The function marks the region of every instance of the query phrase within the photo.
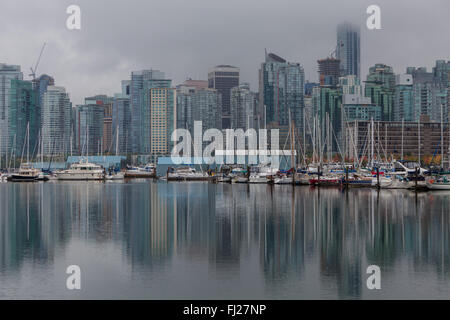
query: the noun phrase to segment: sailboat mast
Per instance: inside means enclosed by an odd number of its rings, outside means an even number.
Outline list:
[[[402,118],[402,126],[401,135],[402,133],[401,138],[401,160],[403,160],[404,154],[404,118]]]
[[[441,164],[442,170],[444,167],[444,147],[443,130],[444,123],[443,120],[443,106],[441,102]]]
[[[421,133],[420,126],[421,128],[420,121],[420,117],[419,115],[418,124],[418,156],[419,168],[421,164],[421,136],[420,138]]]
[[[116,156],[118,156],[118,150],[119,142],[118,144],[119,140],[118,142],[119,138],[119,127],[117,124],[116,131],[116,149],[115,147],[116,151]]]
[[[29,163],[29,122],[27,122],[27,163]]]

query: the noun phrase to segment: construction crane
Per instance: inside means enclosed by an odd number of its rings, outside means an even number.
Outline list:
[[[31,76],[34,81],[36,78],[36,72],[38,67],[46,45],[45,41],[44,43],[41,50],[35,66],[33,69],[31,66],[31,74],[28,76]]]
[[[339,41],[336,46],[337,47],[334,47],[332,52],[330,54],[330,58],[332,59],[336,59],[337,57],[337,52],[339,47],[343,47],[344,46],[343,41]]]

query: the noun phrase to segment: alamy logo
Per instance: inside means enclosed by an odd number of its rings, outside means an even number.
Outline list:
[[[176,143],[171,153],[171,159],[174,164],[192,164],[192,148],[194,157],[193,164],[247,164],[270,163],[272,167],[277,168],[279,164],[279,157],[287,152],[279,150],[279,129],[259,129],[257,133],[256,129],[251,128],[244,132],[244,129],[225,129],[225,139],[222,130],[213,128],[207,130],[203,133],[201,121],[194,121],[194,135],[193,140],[189,130],[185,129],[177,129],[173,131],[171,140]],[[270,151],[268,147],[268,134],[270,131]],[[203,149],[203,142],[210,143]],[[224,148],[224,140],[226,143],[226,148]]]
[[[366,13],[370,15],[367,20],[366,24],[368,29],[371,30],[377,29],[377,30],[381,29],[381,10],[379,6],[377,5],[370,5],[367,9]]]
[[[66,13],[70,15],[69,16],[66,21],[66,27],[70,30],[80,30],[81,28],[81,10],[79,6],[77,5],[71,5],[67,8]]]
[[[367,280],[366,284],[368,289],[371,290],[376,289],[380,290],[381,288],[381,271],[379,266],[375,265],[372,265],[368,267],[366,272],[367,274],[371,274]]]
[[[81,290],[81,270],[79,266],[77,265],[72,265],[67,268],[66,273],[70,275],[67,279],[66,282],[66,286],[68,290]]]

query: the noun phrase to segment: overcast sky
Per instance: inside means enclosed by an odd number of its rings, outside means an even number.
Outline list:
[[[264,48],[281,56],[289,61],[301,63],[304,67],[307,80],[317,81],[317,59],[327,57],[336,45],[336,25],[343,20],[361,25],[361,68],[364,79],[370,66],[379,62],[393,66],[396,73],[404,73],[407,66],[427,66],[430,70],[436,59],[450,60],[450,0],[227,0],[34,0],[0,0],[0,63],[20,64],[27,80],[30,67],[34,65],[43,43],[48,42],[38,72],[53,75],[57,85],[66,87],[74,104],[82,103],[84,97],[96,94],[113,94],[120,91],[120,80],[129,78],[131,70],[158,69],[165,72],[175,86],[189,77],[195,79],[206,79],[209,68],[219,64],[231,64],[241,68],[241,82],[250,82],[253,90],[258,90],[258,69],[264,58]],[[79,32],[66,29],[66,8],[72,4],[80,5],[82,12],[82,28]],[[382,30],[367,30],[366,25],[366,7],[374,3],[381,7]]]

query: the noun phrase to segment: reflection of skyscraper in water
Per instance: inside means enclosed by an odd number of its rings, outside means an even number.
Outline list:
[[[177,198],[176,207],[177,205],[177,250],[189,253],[196,257],[202,256],[207,257],[209,248],[212,244],[210,239],[214,239],[215,229],[215,211],[216,195],[214,185],[202,183],[197,183],[193,184],[173,184],[173,194],[184,194],[185,196]]]
[[[51,185],[37,184],[8,184],[0,186],[0,270],[7,271],[18,271],[22,265],[27,260],[43,265],[52,263],[54,259],[56,246],[63,246],[67,239],[68,230],[68,226],[66,217],[63,213],[59,214],[54,214],[54,204],[46,202],[42,195],[47,192]]]
[[[133,264],[148,266],[165,262],[173,255],[176,241],[177,209],[176,199],[171,191],[172,185],[168,184],[152,183],[149,188],[149,184],[136,185],[132,192],[127,193],[127,202],[126,213],[128,222],[126,228],[128,235],[128,254]]]
[[[318,201],[318,218],[319,232],[318,243],[320,250],[320,263],[321,275],[323,282],[328,282],[330,278],[336,278],[337,291],[338,297],[359,297],[362,289],[361,255],[362,241],[356,238],[358,235],[355,228],[358,223],[359,206],[361,201],[367,203],[367,193],[372,190],[358,190],[358,195],[349,199],[347,195],[342,193],[337,190],[321,190],[317,193]]]
[[[269,194],[261,195],[262,199],[259,200],[261,205],[260,215],[262,215],[259,229],[261,233],[260,240],[260,247],[261,261],[264,267],[265,277],[268,282],[275,281],[280,281],[280,279],[289,279],[288,274],[303,272],[304,267],[305,249],[305,210],[304,206],[305,199],[289,192],[277,193],[276,198]]]

